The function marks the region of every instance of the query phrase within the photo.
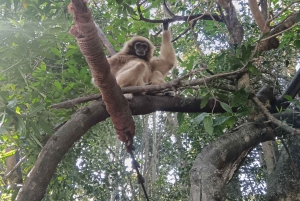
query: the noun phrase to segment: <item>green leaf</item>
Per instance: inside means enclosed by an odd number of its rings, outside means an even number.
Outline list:
[[[300,22],[300,12],[299,12],[296,17],[296,23]]]
[[[184,120],[184,113],[178,112],[177,115],[177,119],[179,127],[181,126]]]
[[[29,112],[28,116],[32,117],[37,113],[43,110],[44,108],[45,110],[45,104],[43,104],[45,103],[41,104],[35,107]]]
[[[201,101],[200,107],[201,109],[205,107],[207,104],[209,100],[209,96],[205,96],[207,97],[203,97]]]
[[[244,106],[247,102],[249,94],[243,89],[240,90],[234,93],[234,97],[230,100],[230,103],[232,107]]]
[[[247,66],[248,70],[253,74],[255,75],[259,75],[260,73],[258,69],[251,63],[248,63]]]
[[[300,49],[300,40],[295,40],[294,42],[294,46],[299,49]]]
[[[254,108],[250,107],[244,106],[246,107],[239,108],[236,115],[238,117],[244,117],[249,115],[253,109]]]
[[[66,59],[67,58],[74,54],[75,51],[76,53],[77,49],[68,49],[68,50],[65,55]]]
[[[219,116],[214,119],[214,124],[212,125],[217,126],[222,124],[227,120],[232,116]]]
[[[38,121],[38,122],[41,127],[45,133],[50,134],[52,134],[53,133],[52,126],[48,123],[41,119]]]
[[[234,124],[236,121],[236,117],[232,116],[225,122],[229,125],[230,129]]]
[[[42,61],[40,65],[41,69],[44,71],[46,71],[46,66],[45,62]]]
[[[227,104],[223,102],[220,102],[221,107],[226,111],[230,113],[232,113],[232,111],[231,107]]]
[[[244,61],[245,64],[249,59],[251,55],[252,51],[252,49],[250,45],[246,46],[248,47],[242,46],[242,56],[241,60]]]
[[[0,159],[5,159],[15,154],[16,153],[16,149],[12,150],[11,150],[7,152],[3,153],[0,155]]]
[[[60,50],[56,49],[58,48],[51,47],[50,50],[52,53],[60,58],[61,58],[61,54]]]
[[[16,127],[16,129],[20,132],[18,133],[22,133],[25,128],[25,125],[23,117],[22,119],[21,116],[16,114],[15,116],[16,120],[16,125],[15,123]]]
[[[117,3],[120,4],[124,1],[122,0],[116,0]]]
[[[208,113],[201,113],[201,114],[194,118],[193,121],[195,124],[200,124],[206,116],[210,116],[209,115]]]
[[[7,107],[13,110],[14,110],[15,107],[17,103],[17,98],[15,97],[16,98],[12,98],[14,99],[8,102]]]
[[[64,93],[67,93],[68,92],[74,87],[75,83],[71,82],[72,83],[69,83],[67,87],[65,87],[64,91],[63,89]]]
[[[206,132],[211,135],[213,134],[213,121],[211,117],[212,116],[206,116],[203,121],[204,127]]]
[[[54,84],[57,90],[60,91],[62,90],[62,87],[60,83],[56,80],[55,80]]]
[[[293,101],[293,100],[292,96],[288,95],[285,95],[284,98],[289,101]]]

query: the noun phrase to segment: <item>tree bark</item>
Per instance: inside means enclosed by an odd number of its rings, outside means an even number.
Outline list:
[[[233,174],[239,167],[249,151],[259,143],[263,141],[272,139],[272,135],[266,132],[261,126],[254,123],[245,123],[230,133],[225,134],[209,145],[205,147],[197,157],[190,172],[190,181],[191,185],[190,192],[190,201],[219,201],[225,199],[225,184],[231,179]]]
[[[280,154],[276,167],[275,171],[270,174],[268,181],[268,201],[299,201],[300,199],[300,152],[299,153],[300,147],[300,136],[291,136],[283,145]]]

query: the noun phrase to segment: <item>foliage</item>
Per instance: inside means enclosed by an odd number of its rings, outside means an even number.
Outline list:
[[[20,151],[22,156],[28,156],[21,166],[24,179],[33,166],[41,148],[58,127],[67,120],[81,105],[69,109],[49,110],[50,105],[89,94],[98,93],[97,89],[92,87],[89,69],[73,37],[68,33],[72,20],[67,11],[68,1],[23,0],[21,1],[0,1],[0,89],[0,162],[0,169],[2,176],[5,172],[5,159],[10,155],[4,151],[6,147],[13,146]],[[146,117],[136,117],[137,133],[135,140],[136,156],[142,165],[142,171],[149,174],[154,156],[152,146],[154,132],[159,136],[156,146],[158,151],[157,172],[157,181],[152,181],[148,175],[149,186],[148,191],[153,200],[187,200],[189,191],[189,171],[194,160],[203,147],[244,120],[252,110],[248,102],[249,91],[242,89],[236,92],[227,92],[217,87],[202,86],[197,89],[182,89],[181,96],[200,96],[204,99],[200,107],[204,107],[211,96],[217,100],[226,112],[222,114],[210,114],[160,113],[154,121],[144,122]],[[170,79],[180,76],[200,67],[202,63],[206,63],[214,74],[234,70],[247,65],[251,73],[251,83],[256,91],[266,83],[275,85],[278,95],[290,78],[288,75],[293,73],[300,45],[300,31],[298,27],[280,37],[281,43],[279,49],[259,54],[252,55],[255,42],[261,37],[247,6],[239,1],[240,18],[245,30],[245,38],[241,47],[231,47],[228,43],[228,35],[224,23],[203,20],[197,22],[193,30],[182,36],[174,43],[178,58],[178,64]],[[43,200],[108,200],[113,196],[118,200],[140,200],[143,196],[136,181],[136,176],[131,169],[130,161],[121,144],[117,142],[114,129],[109,120],[94,127],[78,142],[74,146],[60,164]],[[93,9],[93,16],[116,50],[120,50],[124,42],[134,35],[142,35],[151,39],[158,46],[162,40],[156,35],[161,25],[139,21],[135,1],[114,0],[90,2],[89,7]],[[168,1],[171,11],[178,15],[187,15],[208,12],[219,13],[209,2],[200,4],[201,1],[173,1]],[[160,20],[164,16],[160,1],[150,1],[142,7],[143,17]],[[0,180],[1,200],[11,200],[17,189],[9,188],[4,181]],[[187,23],[179,22],[172,24],[173,37],[179,36],[188,27]],[[254,177],[260,182],[266,178],[261,173],[261,167],[253,167]],[[280,1],[273,1],[272,5],[273,13],[280,10]],[[149,154],[145,150],[145,131],[149,136]],[[287,11],[272,23],[278,23],[291,13]],[[206,77],[207,73],[194,75],[193,78]],[[256,191],[258,197],[265,192]],[[203,55],[196,49],[198,44]],[[281,76],[281,72],[288,72],[285,76]],[[145,155],[149,155],[148,161],[145,160]],[[282,1],[286,6],[289,1]]]

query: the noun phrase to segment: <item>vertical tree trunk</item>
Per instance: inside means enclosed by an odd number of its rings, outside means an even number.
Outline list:
[[[154,112],[152,117],[153,129],[153,139],[152,152],[152,156],[151,173],[151,183],[154,184],[156,182],[157,178],[157,171],[156,173],[157,167],[157,140],[156,123],[156,112]],[[155,194],[155,190],[152,184],[152,195],[154,195]]]
[[[149,131],[148,124],[148,115],[144,115],[143,118],[143,129],[144,127],[143,134],[143,142],[144,156],[143,170],[143,174],[145,181],[144,185],[148,193],[149,177],[147,171],[149,167],[149,134],[148,129]],[[142,156],[143,156],[143,151],[141,151]]]
[[[278,158],[279,155],[277,142],[275,140],[273,141],[267,141],[263,143],[262,142],[263,156],[264,162],[266,166],[267,172],[267,176],[268,178],[270,174],[274,172]]]
[[[300,136],[291,136],[290,139],[286,140],[283,145],[282,150],[281,148],[280,154],[275,170],[270,175],[268,182],[268,201],[296,201],[300,200],[300,150]]]

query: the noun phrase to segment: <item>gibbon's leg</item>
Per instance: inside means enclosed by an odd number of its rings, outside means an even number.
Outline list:
[[[122,71],[117,73],[116,77],[117,83],[121,86],[119,87],[136,86],[140,86],[145,84],[146,83],[145,81],[148,81],[150,72],[148,68],[146,67],[144,63],[135,61],[133,64],[133,62],[129,62],[128,65],[135,65],[132,67],[124,66],[123,69],[126,69]],[[133,98],[133,94],[129,93],[128,94],[124,94],[124,95],[127,100],[131,100]],[[148,80],[146,77],[148,73]],[[140,93],[144,95],[146,93]]]
[[[166,83],[166,80],[165,82],[164,77],[161,72],[157,71],[154,71],[151,76],[150,78],[152,86],[153,85],[157,85],[161,84]],[[166,91],[168,92],[158,93],[154,93],[154,95],[162,95],[171,96],[175,96],[175,92],[173,91]],[[149,94],[151,94],[150,92]]]
[[[154,71],[151,76],[150,79],[151,84],[154,85],[158,85],[166,82],[164,79],[164,78],[163,74],[159,71]]]
[[[121,86],[119,87],[138,86],[143,85],[145,84],[144,79],[145,75],[147,71],[147,67],[141,62],[134,62],[136,64],[133,64],[133,62],[129,62],[129,63],[124,66],[123,69],[125,70],[121,70],[117,73],[116,77],[117,83]],[[128,67],[131,65],[133,65],[132,67]]]

